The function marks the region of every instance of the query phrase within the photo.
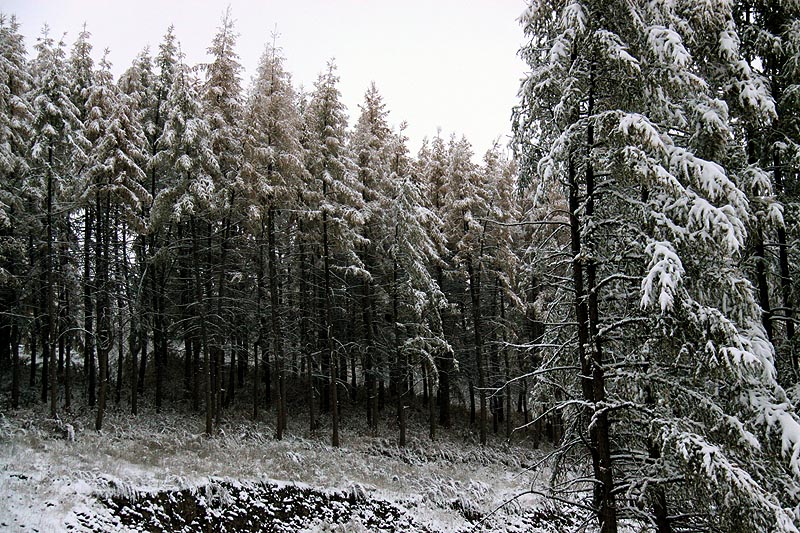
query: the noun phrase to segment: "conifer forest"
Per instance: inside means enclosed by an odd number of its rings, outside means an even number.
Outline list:
[[[478,484],[432,488],[425,498],[461,512],[472,529],[447,529],[447,520],[382,527],[353,517],[326,531],[406,531],[793,532],[800,530],[800,350],[796,305],[800,299],[800,2],[788,0],[529,0],[519,18],[525,72],[516,106],[508,111],[514,136],[480,155],[464,136],[435,134],[412,154],[403,124],[393,125],[376,79],[355,111],[343,106],[336,61],[328,62],[311,88],[295,87],[278,40],[269,39],[251,81],[245,83],[237,49],[238,31],[230,8],[209,36],[209,63],[187,66],[174,28],[116,77],[85,26],[69,44],[45,30],[28,49],[13,13],[0,16],[0,444],[3,474],[0,495],[22,482],[27,445],[89,450],[87,442],[120,442],[122,430],[147,432],[168,415],[186,430],[162,426],[159,443],[175,438],[197,450],[234,442],[234,431],[263,458],[279,449],[299,465],[302,448],[331,454],[365,445],[403,459],[414,477],[414,462],[455,461],[464,452],[464,471],[503,456],[503,468],[518,467],[521,485],[481,511],[469,495],[488,492]],[[220,531],[285,531],[273,527],[206,525]],[[68,530],[111,531],[79,518]],[[206,531],[163,524],[146,531]],[[349,502],[371,498],[356,484]]]

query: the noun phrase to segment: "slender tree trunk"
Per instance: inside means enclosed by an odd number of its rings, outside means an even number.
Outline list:
[[[220,243],[220,253],[218,279],[217,284],[216,319],[219,323],[217,326],[217,333],[213,335],[214,343],[214,400],[216,420],[218,426],[221,420],[223,387],[224,381],[223,371],[224,367],[224,341],[221,335],[226,328],[223,322],[223,301],[226,296],[227,248],[230,231],[230,217],[225,217],[223,221],[223,230]],[[233,197],[230,202],[233,203]]]
[[[788,253],[789,249],[785,227],[779,224],[777,231],[779,250],[779,267],[783,312],[786,319],[786,339],[791,347],[795,332],[794,314],[792,292],[792,278],[789,264]],[[783,172],[780,150],[776,145],[773,149],[773,167],[774,181],[779,193],[784,193]],[[796,376],[800,374],[800,366],[798,362],[798,351],[791,348],[791,364]]]
[[[147,356],[149,343],[147,327],[142,327],[142,334],[143,337],[141,342],[142,346],[141,353],[141,357],[139,363],[137,389],[139,394],[143,394],[144,392],[147,367]]]
[[[40,394],[42,403],[48,404],[49,400],[48,393],[49,391],[50,347],[48,326],[46,322],[39,332],[41,336],[41,358],[42,362],[41,373],[41,387]],[[46,289],[46,283],[41,285]],[[44,320],[49,320],[45,315]]]
[[[115,405],[121,404],[124,364],[125,360],[124,353],[125,338],[124,333],[123,309],[125,308],[125,301],[123,294],[127,297],[128,302],[133,301],[129,289],[129,278],[127,260],[127,238],[124,226],[120,230],[122,234],[120,238],[117,228],[121,227],[119,214],[118,210],[115,219],[114,239],[113,240],[115,251],[114,255],[116,263],[121,266],[121,276],[118,268],[116,277],[117,281],[118,293],[117,298],[118,316],[117,351],[118,349],[117,366],[117,371],[115,387]]]
[[[49,383],[45,385],[45,390],[49,384],[50,400],[50,417],[57,418],[57,399],[58,393],[56,347],[58,331],[56,321],[56,296],[54,275],[53,270],[54,256],[53,199],[54,193],[52,172],[48,170],[47,183],[47,219],[46,223],[47,239],[46,275],[47,305],[48,322],[47,327],[48,338],[47,342],[49,362]],[[51,145],[48,151],[49,162],[52,169],[53,160],[53,149]]]
[[[429,428],[429,436],[432,441],[436,439],[436,416],[434,388],[433,381],[432,372],[428,371],[426,374],[425,379],[428,384],[428,390],[429,396],[427,404],[428,408]]]
[[[374,330],[373,319],[373,304],[371,284],[369,280],[364,280],[362,284],[363,290],[362,300],[363,318],[365,333],[365,345],[364,364],[365,378],[367,393],[367,415],[368,427],[371,429],[373,436],[377,435],[377,403],[375,361]]]
[[[65,362],[64,385],[64,409],[69,412],[71,408],[72,384],[72,342],[73,336],[71,332],[65,332]],[[67,292],[65,299],[65,307],[70,310],[70,304],[69,293]],[[65,328],[70,329],[70,324],[68,321]]]
[[[271,315],[272,343],[276,369],[277,396],[276,401],[276,438],[281,441],[286,425],[283,366],[284,362],[283,339],[280,321],[280,301],[278,291],[278,271],[275,235],[275,208],[271,205],[268,210],[267,229],[268,229],[269,279]]]
[[[19,328],[15,318],[14,320],[11,333],[12,371],[12,409],[19,409],[21,373],[19,351]]]
[[[773,342],[772,313],[769,298],[769,289],[766,270],[767,264],[762,229],[758,228],[755,233],[756,238],[755,245],[756,275],[756,280],[758,288],[759,302],[762,312],[762,323],[769,341]]]
[[[337,392],[337,363],[333,347],[332,314],[331,310],[332,304],[332,290],[330,277],[330,261],[327,211],[323,211],[323,257],[324,279],[324,327],[326,335],[325,340],[325,352],[324,358],[329,362],[330,392],[330,407],[332,426],[331,445],[338,448],[340,444],[339,431],[339,414]],[[328,192],[323,184],[323,195]]]
[[[192,255],[193,271],[196,295],[196,302],[200,324],[200,334],[203,352],[205,379],[205,433],[207,437],[211,437],[213,433],[213,417],[212,396],[210,358],[206,322],[206,315],[202,280],[200,270],[197,233],[195,218],[192,216],[190,221],[192,236]]]
[[[131,359],[131,374],[129,380],[131,389],[130,392],[131,414],[135,416],[138,415],[137,372],[138,358],[138,353],[140,349],[140,337],[141,333],[138,331],[139,325],[132,322],[129,340]]]
[[[469,279],[469,287],[472,305],[473,330],[475,346],[475,354],[478,373],[478,388],[480,403],[480,411],[479,432],[481,445],[485,445],[487,441],[487,409],[486,386],[485,364],[483,360],[483,350],[482,317],[480,300],[481,296],[481,268],[480,263],[475,267],[469,259],[467,264]]]
[[[84,320],[84,371],[87,376],[87,400],[90,408],[95,406],[95,362],[93,300],[93,283],[91,277],[91,246],[95,212],[91,207],[87,207],[84,220],[83,265],[83,298]]]
[[[454,366],[453,361],[453,355],[450,353],[445,353],[442,358],[440,368],[438,369],[439,377],[438,397],[439,405],[439,423],[442,427],[451,428],[450,393],[450,381]],[[437,266],[436,270],[438,287],[444,288],[444,274],[441,266]],[[449,328],[443,325],[443,330],[447,332]]]
[[[579,188],[573,162],[570,158],[568,167],[570,223],[573,264],[573,275],[578,333],[581,380],[584,398],[588,406],[586,415],[589,421],[589,437],[595,483],[593,494],[593,504],[599,523],[601,533],[617,533],[617,523],[610,441],[610,432],[607,411],[598,406],[605,400],[605,387],[602,346],[598,332],[599,316],[598,294],[596,288],[596,263],[593,258],[584,258],[582,229],[579,214],[580,207]],[[584,211],[589,224],[594,214],[594,171],[591,161],[591,151],[594,145],[594,132],[591,122],[587,128],[586,177],[586,193]],[[588,108],[589,117],[594,113],[594,65],[590,69]],[[583,277],[585,267],[586,277],[585,284]]]
[[[115,403],[118,407],[121,402],[122,392],[124,357],[124,343],[125,339],[123,333],[124,326],[121,312],[122,308],[120,301],[118,321],[118,327],[117,348],[118,352],[117,363],[117,370],[115,388]]]
[[[106,405],[108,382],[108,356],[112,342],[111,335],[109,305],[110,290],[108,277],[109,269],[109,257],[110,199],[98,197],[97,204],[97,235],[95,248],[96,252],[97,286],[98,291],[96,300],[97,308],[96,313],[98,322],[97,327],[98,337],[97,348],[99,368],[99,384],[97,408],[97,414],[95,422],[95,429],[99,432],[102,428]]]
[[[407,390],[407,383],[405,359],[405,355],[401,347],[400,331],[399,324],[399,293],[398,264],[396,258],[393,263],[392,276],[392,326],[394,346],[395,368],[394,376],[396,400],[397,404],[397,412],[399,423],[399,447],[405,447],[406,443],[407,426],[406,411],[405,405]],[[395,225],[395,242],[398,238],[398,227]]]

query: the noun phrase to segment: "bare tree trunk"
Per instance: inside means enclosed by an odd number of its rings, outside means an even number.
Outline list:
[[[46,227],[47,235],[46,268],[47,312],[48,316],[47,331],[48,336],[47,343],[49,363],[49,384],[43,380],[45,391],[49,385],[50,399],[50,417],[57,418],[57,396],[58,390],[57,373],[56,350],[57,336],[58,332],[56,322],[55,282],[53,270],[54,254],[53,242],[54,238],[53,217],[53,181],[52,172],[48,170],[47,181],[47,214]],[[52,168],[53,149],[51,145],[48,157]]]
[[[767,269],[765,250],[762,230],[758,228],[755,233],[756,238],[754,248],[756,264],[756,279],[758,290],[759,302],[762,312],[762,323],[769,341],[773,342],[772,313],[769,298],[769,288],[766,271]]]
[[[193,268],[196,296],[196,303],[199,312],[197,314],[200,320],[200,333],[203,352],[205,379],[205,433],[207,437],[211,437],[213,433],[213,414],[210,358],[206,322],[206,315],[202,280],[200,271],[197,232],[195,218],[191,217],[190,221],[192,236],[192,250]]]
[[[253,420],[258,420],[260,408],[261,370],[265,342],[264,338],[265,334],[264,313],[263,309],[264,293],[264,249],[263,237],[264,229],[263,224],[259,233],[257,245],[257,299],[256,303],[258,326],[258,334],[254,356],[253,415]]]
[[[339,431],[339,415],[337,389],[337,360],[333,346],[332,315],[331,308],[332,290],[330,278],[330,260],[327,212],[323,212],[323,257],[324,279],[324,328],[326,333],[325,348],[326,353],[323,357],[329,362],[330,400],[330,407],[332,426],[331,445],[338,448],[340,444]],[[327,192],[324,185],[323,195]]]
[[[362,281],[362,308],[365,333],[365,343],[364,366],[367,395],[367,416],[368,426],[371,430],[373,436],[377,435],[377,400],[374,338],[373,309],[372,288],[369,280]]]
[[[12,326],[11,337],[12,369],[12,409],[19,409],[21,373],[19,351],[19,328],[15,318]]]
[[[445,353],[442,359],[441,366],[438,370],[439,376],[438,398],[439,406],[439,424],[443,427],[447,428],[451,427],[450,394],[450,388],[451,374],[454,368],[452,353]],[[442,266],[437,266],[436,269],[438,286],[444,290],[444,278]],[[443,325],[443,329],[447,332],[447,328]]]
[[[392,312],[391,316],[394,346],[395,368],[394,374],[395,390],[397,406],[397,413],[399,424],[399,447],[405,447],[406,443],[407,424],[405,403],[407,391],[407,378],[406,374],[407,370],[405,362],[405,355],[401,347],[399,323],[398,264],[396,258],[393,263],[392,278]],[[395,241],[398,237],[398,229],[395,225]]]
[[[271,205],[268,210],[268,217],[267,222],[268,228],[269,279],[270,293],[272,339],[273,350],[276,367],[277,396],[276,403],[276,438],[281,441],[286,425],[283,366],[284,362],[283,339],[280,321],[280,301],[278,291],[278,272],[275,236],[275,208]]]
[[[471,257],[467,264],[469,279],[469,289],[471,298],[472,306],[473,330],[475,346],[475,354],[478,373],[478,389],[480,401],[480,415],[479,426],[480,444],[485,445],[487,441],[487,409],[486,386],[485,364],[483,360],[483,344],[481,302],[480,304],[481,292],[481,266],[479,261],[477,268],[473,266]]]
[[[428,384],[428,388],[429,396],[427,406],[428,406],[429,428],[429,436],[432,441],[436,439],[436,414],[434,397],[436,397],[434,393],[433,379],[430,371],[426,373],[425,378]]]
[[[95,375],[94,322],[92,300],[93,296],[91,274],[91,246],[94,214],[92,207],[87,207],[85,214],[84,225],[83,254],[83,299],[84,321],[84,371],[87,376],[87,399],[89,407],[95,407]]]
[[[97,349],[99,368],[99,384],[97,408],[97,414],[95,422],[95,429],[99,432],[102,428],[106,406],[108,383],[108,356],[112,343],[110,322],[109,303],[109,262],[110,198],[98,198],[96,205],[97,209],[97,235],[95,248],[97,285],[96,311],[97,319]]]
[[[617,521],[610,442],[608,413],[597,406],[605,400],[605,385],[602,346],[598,332],[599,315],[598,296],[596,288],[596,263],[593,258],[583,258],[581,221],[579,215],[580,206],[579,187],[573,162],[570,158],[568,169],[570,223],[576,315],[578,326],[578,355],[580,359],[583,396],[588,405],[586,415],[589,422],[589,437],[594,477],[593,504],[599,523],[601,533],[617,533]],[[587,129],[586,178],[586,194],[584,207],[586,218],[590,220],[594,214],[594,171],[591,162],[591,151],[594,145],[594,132],[591,122]],[[589,117],[594,113],[594,70],[592,65],[590,70],[588,110]],[[584,266],[587,279],[584,283]]]

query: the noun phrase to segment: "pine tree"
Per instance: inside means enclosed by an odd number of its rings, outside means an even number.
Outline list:
[[[406,445],[407,418],[406,411],[413,381],[413,367],[418,364],[426,376],[431,395],[438,382],[435,357],[452,356],[452,348],[445,338],[442,326],[441,310],[446,307],[447,301],[434,277],[429,272],[430,265],[440,262],[438,247],[429,232],[429,228],[439,226],[441,222],[434,212],[424,206],[420,186],[412,179],[412,167],[401,126],[400,132],[391,135],[387,140],[388,169],[390,173],[384,183],[381,198],[385,199],[380,211],[375,211],[376,218],[384,218],[379,225],[386,233],[380,236],[379,250],[388,258],[388,292],[390,296],[393,333],[393,350],[396,360],[398,415],[400,423],[400,446]],[[435,419],[431,402],[429,416],[431,438],[435,437]]]
[[[123,267],[129,252],[126,248],[117,252],[111,249],[112,241],[117,241],[117,232],[123,224],[136,233],[144,233],[146,228],[142,213],[142,205],[150,203],[150,196],[144,186],[146,157],[144,153],[145,137],[136,116],[131,98],[120,92],[114,82],[105,56],[95,76],[95,84],[90,87],[87,102],[88,112],[85,126],[92,143],[86,179],[85,201],[94,205],[96,211],[95,250],[97,325],[96,341],[99,366],[99,383],[98,408],[95,428],[99,431],[102,426],[108,391],[109,373],[109,353],[113,345],[112,308],[111,295],[113,285],[111,262],[113,257],[122,258]],[[118,364],[123,365],[121,350]],[[124,335],[121,329],[116,335]]]
[[[25,258],[25,213],[22,189],[29,166],[28,140],[31,133],[32,111],[28,96],[32,81],[28,68],[23,38],[19,30],[19,25],[14,17],[7,19],[0,14],[0,279],[0,305],[4,310],[0,315],[0,365],[11,363],[12,373],[11,404],[14,409],[19,408],[21,371],[19,353],[20,331],[19,316],[23,316],[22,295],[24,275],[27,266],[21,258]]]
[[[57,376],[56,372],[57,312],[56,295],[57,291],[55,238],[58,225],[58,212],[65,212],[58,204],[60,200],[65,199],[65,191],[73,185],[75,168],[86,160],[86,143],[77,109],[70,99],[66,74],[64,43],[55,44],[46,27],[36,46],[37,56],[33,63],[34,81],[31,97],[34,114],[30,180],[27,187],[33,195],[34,210],[42,215],[42,249],[36,254],[41,262],[44,302],[38,305],[45,317],[45,328],[42,336],[43,346],[43,401],[49,391],[50,412],[54,418],[57,413]],[[36,365],[32,360],[32,375]]]
[[[319,232],[318,244],[322,261],[321,314],[319,341],[322,354],[322,369],[328,371],[328,394],[332,423],[332,446],[339,446],[339,410],[337,388],[338,345],[333,324],[334,302],[332,270],[337,268],[363,276],[368,275],[356,253],[363,241],[357,232],[364,221],[360,211],[363,202],[352,170],[353,164],[347,152],[346,135],[347,119],[344,106],[341,102],[335,65],[330,62],[325,73],[319,76],[305,112],[305,131],[307,154],[306,166],[314,183],[309,185],[314,194],[307,195],[307,205],[316,228]]]
[[[215,310],[213,325],[213,373],[215,413],[219,419],[221,413],[224,353],[225,345],[222,332],[228,327],[222,314],[231,315],[229,310],[223,310],[223,303],[226,298],[226,282],[229,275],[228,271],[229,239],[234,231],[231,208],[235,201],[235,188],[233,184],[240,172],[242,155],[241,145],[242,95],[240,75],[241,69],[235,49],[237,36],[230,7],[222,17],[221,25],[208,50],[213,60],[204,67],[206,78],[201,94],[203,109],[211,130],[211,146],[218,162],[219,172],[215,177],[215,198],[213,204],[216,214],[215,224],[219,224],[217,259],[213,262],[217,265]]]
[[[417,168],[417,177],[423,192],[424,206],[431,210],[438,220],[445,215],[446,207],[448,156],[447,147],[440,133],[429,143],[425,140],[418,156]],[[438,379],[437,396],[439,411],[438,423],[448,429],[451,425],[450,400],[451,380],[455,375],[457,364],[452,351],[447,351],[436,358]],[[440,260],[431,266],[434,270],[434,276],[437,284],[444,293],[448,293],[445,276],[448,255],[444,224],[440,223],[428,227],[428,234],[434,241]],[[455,343],[455,314],[452,309],[445,308],[441,312],[443,323],[443,329],[447,335],[451,335],[451,343]]]
[[[797,214],[797,192],[794,183],[798,145],[795,92],[800,76],[797,66],[800,37],[796,23],[800,15],[797,6],[791,3],[771,2],[735,2],[734,14],[741,39],[742,54],[754,70],[758,69],[762,72],[776,105],[776,115],[770,123],[748,123],[748,157],[766,171],[771,169],[768,192],[772,192],[783,207],[783,223],[763,217],[756,218],[763,223],[758,229],[763,238],[755,243],[762,246],[756,249],[759,298],[767,320],[775,323],[779,332],[772,337],[776,348],[778,375],[784,385],[791,385],[798,377],[798,361],[795,337],[793,276],[794,266],[790,260],[789,248],[796,237],[793,231]],[[777,271],[774,276],[769,275],[775,270],[775,254],[764,253],[765,247],[772,238],[777,249]],[[770,309],[770,300],[780,302],[776,309]]]
[[[95,214],[93,205],[86,205],[83,214],[83,227],[82,280],[83,330],[84,374],[87,378],[85,395],[90,407],[94,407],[96,400],[96,365],[94,300],[91,262]],[[89,110],[87,104],[89,89],[94,83],[94,62],[91,56],[92,46],[90,42],[91,33],[84,26],[72,48],[69,60],[69,90],[71,101],[75,105],[81,124],[85,121]]]
[[[191,237],[191,259],[194,295],[192,305],[196,319],[203,355],[203,366],[205,377],[205,432],[209,437],[213,432],[214,406],[212,395],[210,352],[206,299],[208,268],[207,262],[200,254],[201,231],[208,227],[215,193],[214,175],[218,175],[219,167],[212,148],[210,127],[203,114],[198,93],[198,83],[186,66],[180,64],[176,69],[173,83],[168,96],[166,108],[168,112],[163,132],[158,141],[158,151],[152,163],[162,168],[172,169],[164,181],[163,187],[155,198],[150,222],[156,226],[170,220],[180,223],[188,223],[188,230]]]
[[[377,432],[379,397],[383,397],[384,377],[384,366],[379,353],[397,353],[389,346],[380,346],[376,330],[376,317],[386,315],[378,307],[379,291],[392,283],[385,277],[392,269],[380,264],[383,257],[378,243],[391,231],[391,224],[387,227],[381,217],[389,202],[386,196],[390,170],[388,145],[391,132],[387,119],[388,113],[376,86],[373,82],[365,93],[359,117],[350,140],[350,148],[358,169],[359,184],[364,204],[364,221],[362,232],[364,243],[359,251],[361,259],[369,275],[361,278],[361,304],[364,327],[364,338],[365,346],[364,363],[367,400],[367,421],[373,432]],[[397,394],[396,378],[394,374],[390,388]],[[400,410],[400,402],[399,397],[396,402]]]
[[[573,397],[560,405],[570,423],[559,457],[577,457],[586,442],[587,484],[572,480],[592,495],[585,507],[595,515],[601,532],[616,532],[621,519],[637,520],[662,532],[686,528],[701,528],[796,531],[791,500],[778,487],[797,486],[798,419],[774,375],[774,356],[752,288],[738,265],[753,212],[741,184],[759,170],[749,165],[736,125],[746,111],[766,121],[774,110],[763,85],[741,59],[729,5],[714,7],[659,2],[642,5],[608,2],[531,4],[522,19],[530,42],[522,51],[532,70],[524,82],[515,121],[523,177],[537,184],[541,198],[558,192],[567,208],[565,215],[538,222],[559,228],[562,260],[550,284],[558,302],[568,293],[569,307],[551,306],[551,313],[576,325],[545,333],[553,346],[571,346],[548,351],[549,362],[537,371],[570,381],[557,366],[571,364],[581,370],[571,383]],[[772,445],[776,430],[785,437],[779,450]],[[639,297],[639,310],[629,305]]]
[[[260,340],[268,337],[263,319],[262,287],[265,237],[267,241],[268,281],[270,296],[270,335],[274,357],[277,398],[276,405],[276,437],[281,440],[287,422],[284,347],[280,297],[276,220],[289,225],[289,219],[281,214],[281,209],[287,212],[297,205],[297,198],[305,172],[303,151],[300,141],[300,118],[296,105],[296,99],[289,75],[284,69],[282,57],[274,45],[267,47],[261,59],[257,77],[251,92],[247,108],[247,127],[245,137],[245,157],[242,173],[245,189],[244,199],[255,213],[253,222],[256,241],[259,267],[257,285],[259,289],[257,306]],[[258,391],[254,399],[254,411],[257,417]],[[263,339],[261,345],[262,353],[266,352]]]

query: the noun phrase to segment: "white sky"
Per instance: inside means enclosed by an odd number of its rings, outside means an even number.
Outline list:
[[[239,34],[237,50],[244,68],[243,85],[247,87],[265,44],[276,26],[288,69],[296,85],[310,89],[329,58],[335,58],[341,79],[340,88],[352,123],[356,120],[364,92],[374,80],[390,112],[389,119],[393,126],[407,120],[412,153],[416,153],[424,136],[433,137],[440,126],[446,139],[450,132],[466,135],[478,157],[499,137],[504,146],[510,133],[510,115],[524,67],[516,53],[522,41],[522,31],[516,20],[524,7],[524,0],[235,0],[220,2],[181,0],[0,0],[0,12],[17,15],[30,54],[44,24],[49,24],[53,38],[66,32],[66,42],[70,48],[85,21],[90,32],[96,60],[108,46],[115,76],[126,70],[137,53],[148,43],[154,56],[169,24],[173,24],[189,65],[207,61],[206,50],[218,27],[226,6],[230,4]]]

